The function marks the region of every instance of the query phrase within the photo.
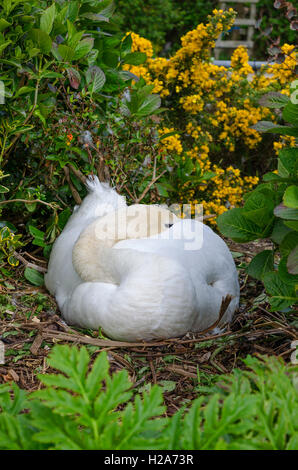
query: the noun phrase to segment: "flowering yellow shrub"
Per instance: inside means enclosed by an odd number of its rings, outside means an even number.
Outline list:
[[[259,106],[258,97],[265,92],[273,90],[288,94],[287,85],[294,76],[296,61],[294,46],[284,45],[282,49],[286,57],[283,64],[274,64],[255,73],[248,63],[249,59],[246,48],[240,46],[233,52],[230,69],[213,64],[210,57],[210,51],[219,35],[223,32],[229,30],[235,18],[235,12],[231,8],[227,11],[214,10],[206,25],[201,24],[181,38],[181,48],[169,59],[153,57],[153,49],[149,41],[132,33],[134,51],[146,52],[147,62],[140,66],[127,66],[135,75],[143,77],[148,84],[154,84],[154,93],[159,93],[164,100],[164,106],[169,109],[166,128],[162,121],[160,134],[172,132],[171,136],[161,140],[161,153],[175,152],[178,159],[198,162],[203,172],[208,173],[208,179],[194,184],[191,177],[177,189],[180,202],[199,202],[203,204],[206,213],[220,214],[229,208],[240,204],[244,193],[258,183],[258,178],[253,176],[242,176],[239,169],[230,164],[242,166],[242,160],[249,157],[250,153],[259,151],[263,136],[251,127],[260,120],[274,120],[274,116],[269,108]],[[276,150],[284,143],[281,141],[274,144]],[[210,171],[214,175],[210,179]]]
[[[161,153],[174,152],[179,155],[182,153],[183,149],[180,137],[177,133],[172,135],[166,136],[167,134],[171,134],[175,132],[175,128],[168,128],[164,127],[159,130],[159,135],[162,136],[160,137],[165,136],[160,142],[160,147]]]
[[[294,50],[296,46],[286,44],[281,47],[282,52],[285,54],[285,59],[283,63],[279,64],[274,64],[269,67],[267,73],[272,75],[274,80],[278,81],[281,85],[285,85],[287,87],[283,91],[288,94],[289,92],[287,85],[294,78],[294,71],[297,64],[297,56]]]

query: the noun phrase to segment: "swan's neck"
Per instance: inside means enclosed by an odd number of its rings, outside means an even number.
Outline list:
[[[73,264],[75,269],[81,278],[86,282],[102,282],[118,284],[120,280],[115,277],[111,256],[111,252],[117,250],[111,250],[116,240],[102,240],[97,238],[95,234],[95,230],[91,225],[80,237],[73,249]]]
[[[120,240],[116,239],[110,239],[102,240],[96,236],[96,223],[93,223],[84,231],[75,245],[72,253],[73,265],[76,271],[84,282],[98,282],[111,283],[116,285],[120,285],[121,281],[132,272],[136,271],[144,262],[145,254],[136,250],[128,249],[114,249],[113,246]]]

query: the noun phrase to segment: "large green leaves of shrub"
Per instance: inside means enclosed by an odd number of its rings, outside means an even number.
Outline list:
[[[297,255],[298,235],[298,147],[282,149],[279,153],[277,173],[270,173],[264,176],[265,184],[260,185],[246,197],[244,206],[224,213],[218,217],[218,226],[222,234],[238,242],[246,242],[257,239],[270,238],[273,243],[272,251],[266,250],[256,255],[248,267],[248,274],[264,282],[265,287],[270,296],[272,310],[281,310],[293,305],[297,301],[298,271],[298,259]],[[260,122],[252,127],[262,132],[271,132],[298,137],[298,104],[293,100],[278,93],[269,93],[262,98],[262,103],[269,107],[283,109],[282,116],[287,125],[280,126],[269,122]],[[279,251],[281,257],[277,271],[274,267],[274,251]]]

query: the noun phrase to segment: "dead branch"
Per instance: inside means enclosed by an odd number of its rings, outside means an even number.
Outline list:
[[[72,195],[76,203],[76,204],[80,205],[82,202],[81,198],[78,192],[71,181],[70,176],[70,171],[68,166],[64,166],[63,168],[67,182],[68,182]]]
[[[72,164],[68,164],[68,166],[71,171],[82,183],[84,186],[86,183],[86,177],[80,170],[75,168]]]
[[[139,198],[137,198],[135,202],[138,204],[146,195],[154,183],[165,174],[167,170],[164,170],[161,174],[155,177],[153,177],[151,181],[147,186]]]
[[[17,258],[23,264],[27,267],[25,268],[30,268],[34,269],[39,272],[44,273],[48,272],[47,271],[47,269],[43,267],[37,265],[33,263],[27,261],[23,256],[16,252],[13,253],[13,254],[15,258]]]

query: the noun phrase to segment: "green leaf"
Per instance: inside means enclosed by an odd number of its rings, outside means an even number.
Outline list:
[[[176,386],[177,385],[175,381],[169,380],[160,380],[158,383],[158,385],[162,388],[163,392],[170,392],[174,390],[175,390]]]
[[[289,273],[294,275],[298,275],[298,246],[296,246],[290,253],[287,260],[287,268]]]
[[[263,176],[263,181],[268,182],[283,182],[286,180],[279,175],[275,173],[271,172],[267,173]]]
[[[42,286],[44,283],[44,276],[40,273],[34,269],[32,268],[27,267],[24,272],[24,277],[32,284],[36,286]]]
[[[288,257],[286,256],[281,259],[279,263],[278,270],[279,275],[282,281],[289,285],[289,286],[292,285],[293,287],[298,286],[298,275],[293,273],[289,272],[287,267],[288,261]],[[297,257],[294,256],[294,259],[292,259],[292,264],[290,260],[290,263],[291,271],[297,271]],[[295,251],[294,254],[295,256]]]
[[[289,101],[289,97],[288,96],[281,93],[275,92],[269,92],[261,97],[259,101],[259,105],[271,108],[281,108],[285,106]]]
[[[89,399],[92,400],[97,396],[100,390],[101,386],[101,382],[105,379],[108,374],[109,367],[109,363],[107,357],[105,353],[98,355],[93,365],[92,369],[87,376],[86,385],[88,392]]]
[[[81,15],[84,18],[97,22],[109,22],[109,18],[103,15],[96,13],[89,12]]]
[[[64,230],[63,229],[66,224],[68,220],[71,215],[71,211],[70,208],[67,208],[60,212],[58,219],[58,225],[60,230]]]
[[[98,5],[100,14],[106,16],[104,17],[110,18],[113,14],[115,10],[115,4],[113,0],[107,0]]]
[[[289,186],[286,190],[283,197],[283,201],[284,205],[290,208],[298,209],[298,186],[292,185],[293,186]]]
[[[257,224],[254,223],[250,220],[245,217],[244,212],[242,208],[236,208],[223,213],[217,219],[218,228],[223,235],[236,241],[241,243],[246,242],[260,238],[263,238],[264,233]]]
[[[298,148],[294,147],[290,148],[284,148],[279,151],[278,168],[278,174],[282,177],[286,178],[291,177],[297,177],[298,173]]]
[[[35,89],[34,87],[33,87],[25,86],[20,88],[16,91],[15,96],[16,98],[24,94],[28,94],[36,90]]]
[[[66,15],[69,21],[73,23],[74,23],[77,18],[79,12],[80,6],[79,2],[77,1],[70,1],[68,4],[67,9],[67,13]]]
[[[161,99],[159,95],[155,94],[154,94],[147,96],[143,102],[138,108],[137,113],[136,111],[136,116],[141,117],[150,116],[148,115],[154,114],[155,111],[159,108],[161,103]]]
[[[35,227],[30,225],[28,226],[30,234],[34,237],[33,244],[38,246],[45,247],[46,245],[44,239],[46,234]]]
[[[116,52],[112,49],[105,49],[102,56],[102,60],[104,64],[111,68],[115,68],[118,66],[119,62],[119,56],[117,52]]]
[[[34,440],[38,442],[47,444],[47,448],[58,450],[88,450],[88,438],[78,428],[75,422],[69,419],[65,421],[65,417],[51,411],[52,410],[36,400],[31,403],[32,415],[33,413],[32,425],[33,429],[38,429],[34,436]]]
[[[284,224],[288,227],[293,230],[298,231],[298,220],[295,220],[291,221],[287,220],[283,222],[285,223]]]
[[[259,280],[263,280],[264,275],[268,272],[272,271],[274,267],[274,254],[272,250],[264,250],[256,255],[252,260],[247,268],[247,273],[251,276]]]
[[[49,7],[47,8],[41,16],[40,21],[40,29],[46,33],[49,34],[51,32],[55,16],[55,3],[54,3]]]
[[[159,194],[164,197],[168,197],[169,195],[167,190],[162,183],[157,183],[155,184]]]
[[[271,240],[280,245],[285,236],[290,232],[291,232],[291,229],[285,225],[284,221],[281,219],[275,219],[272,232],[270,236]]]
[[[283,281],[280,276],[277,272],[271,272],[264,275],[263,281],[267,292],[271,295],[270,300],[271,305],[273,310],[282,310],[296,303],[297,302],[297,298],[293,287]]]
[[[67,62],[71,62],[75,57],[74,57],[75,55],[74,50],[70,47],[66,45],[62,44],[61,43],[58,47],[58,52],[61,57],[63,61]]]
[[[296,104],[294,104],[290,101],[289,101],[283,110],[283,118],[285,121],[297,126],[298,122],[298,105]]]
[[[243,208],[243,212],[244,216],[262,228],[266,227],[273,219],[274,201],[275,194],[271,191],[268,190],[263,193],[262,191],[253,191],[247,198]]]
[[[128,35],[122,40],[121,45],[121,53],[125,55],[124,56],[129,53],[130,53],[132,45],[132,39],[131,32],[130,34],[126,34]]]
[[[9,192],[9,189],[6,187],[2,185],[0,185],[0,194],[7,193]]]
[[[26,209],[30,212],[34,212],[36,210],[37,204],[38,203],[25,203],[25,205]]]
[[[89,85],[88,88],[91,94],[99,92],[103,87],[105,83],[106,79],[104,72],[97,66],[92,66],[87,70],[86,75],[87,84]]]
[[[17,232],[17,228],[10,222],[3,220],[1,220],[0,223],[0,232],[1,234],[1,229],[5,227],[7,227],[13,232]]]
[[[135,65],[140,65],[144,63],[147,59],[147,55],[145,53],[139,52],[133,52],[126,54],[124,58],[122,60],[124,64]]]
[[[52,41],[49,35],[44,31],[40,29],[32,29],[30,32],[30,36],[36,47],[38,47],[43,53],[47,54],[51,51],[52,45]]]
[[[11,26],[11,23],[10,23],[3,18],[0,18],[0,32],[4,31],[6,29],[10,26]]]
[[[250,127],[253,129],[259,132],[276,133],[274,134],[288,135],[296,137],[298,137],[298,128],[295,127],[285,126],[278,125],[268,121],[259,121],[258,123]]]
[[[55,108],[57,102],[55,98],[56,97],[49,97],[44,101],[39,103],[39,107],[38,105],[40,111],[44,117],[45,118],[47,118]]]
[[[19,264],[19,260],[13,255],[9,255],[11,256],[8,256],[7,260],[10,265],[15,267],[16,266],[20,265]]]
[[[290,231],[283,239],[280,245],[280,251],[282,256],[288,256],[289,254],[292,250],[294,248],[298,245],[298,233],[295,231]]]
[[[289,208],[283,204],[281,204],[276,207],[275,206],[274,212],[275,216],[283,219],[296,220],[294,221],[298,220],[298,211],[297,209]]]
[[[76,60],[77,60],[83,57],[90,52],[93,47],[94,40],[92,39],[94,38],[87,38],[82,40],[81,40],[76,47],[74,53],[73,59]]]

